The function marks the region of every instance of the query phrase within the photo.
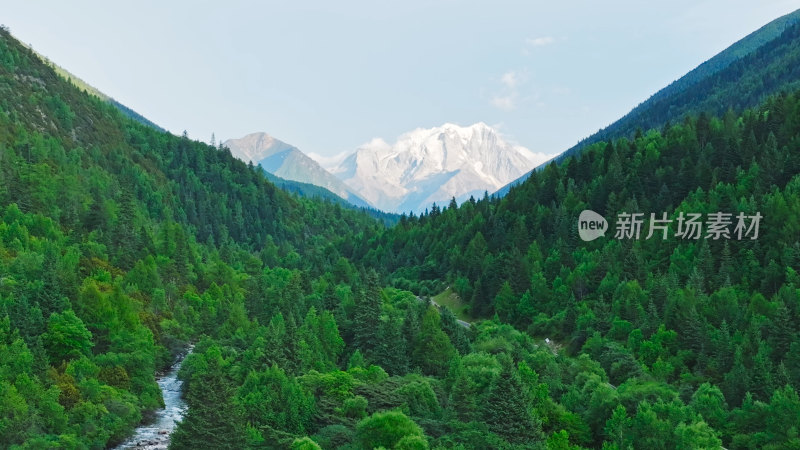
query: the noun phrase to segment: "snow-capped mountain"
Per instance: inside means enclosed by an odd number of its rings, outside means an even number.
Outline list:
[[[249,134],[239,139],[229,139],[222,144],[229,148],[234,156],[244,161],[259,165],[266,171],[283,179],[307,183],[322,187],[330,191],[354,205],[367,207],[371,205],[362,198],[338,178],[327,171],[321,165],[298,149],[263,132]]]
[[[390,144],[381,139],[375,139],[361,146],[336,166],[327,168],[362,197],[381,210],[389,212],[422,212],[434,203],[445,205],[454,197],[460,202],[472,196],[480,198],[487,190],[490,194],[551,157],[504,141],[496,131],[484,123],[479,123],[466,127],[448,123],[440,127],[425,129],[421,128],[401,135],[394,144]]]

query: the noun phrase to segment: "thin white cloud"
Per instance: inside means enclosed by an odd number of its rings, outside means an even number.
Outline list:
[[[513,110],[516,106],[516,93],[512,93],[504,96],[495,96],[489,101],[493,106],[497,108],[505,111],[509,111]]]
[[[520,82],[520,75],[516,72],[512,70],[507,72],[503,74],[500,80],[506,87],[510,89],[514,89]]]
[[[490,98],[489,103],[496,108],[505,111],[510,111],[515,109],[519,102],[519,89],[527,80],[527,71],[509,70],[501,75],[498,80],[501,86],[494,95]]]
[[[322,155],[317,153],[311,152],[306,153],[310,158],[314,160],[327,170],[332,170],[339,166],[344,159],[352,153],[352,152],[345,151],[338,154],[332,155]]]
[[[541,37],[532,38],[528,38],[524,41],[528,46],[535,47],[541,47],[553,44],[557,40],[551,36],[543,36]]]

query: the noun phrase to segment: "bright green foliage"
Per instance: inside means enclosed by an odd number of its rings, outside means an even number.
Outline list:
[[[429,448],[428,444],[426,440],[423,436],[419,435],[406,435],[397,442],[393,448],[396,450],[426,450]]]
[[[368,449],[383,447],[389,449],[393,448],[416,449],[420,439],[424,442],[423,431],[415,422],[399,411],[388,411],[381,413],[376,413],[358,423],[356,437],[361,448]],[[401,444],[401,447],[394,447]]]
[[[238,390],[237,401],[243,408],[245,421],[256,427],[266,426],[298,434],[302,434],[307,431],[311,423],[311,416],[313,412],[313,400],[295,380],[288,378],[280,367],[274,365],[262,372],[252,372],[247,375],[242,386]]]
[[[361,349],[357,349],[351,356],[348,361],[347,367],[348,369],[357,368],[363,368],[367,365],[364,357],[360,350]]]
[[[440,317],[438,312],[432,308],[428,308],[423,318],[420,333],[413,354],[414,362],[421,368],[423,373],[437,376],[441,376],[445,375],[448,369],[450,360],[456,353],[455,349],[450,341],[449,337],[443,332],[440,326]]]
[[[173,436],[173,448],[528,448],[792,448],[798,446],[800,366],[800,242],[800,94],[789,93],[766,99],[759,107],[712,117],[702,113],[620,139],[586,146],[582,152],[539,170],[503,198],[472,199],[385,226],[362,213],[332,203],[293,197],[270,183],[259,169],[235,160],[227,150],[165,133],[125,118],[117,109],[74,88],[2,30],[0,34],[0,448],[108,448],[124,440],[162,401],[154,376],[192,341],[196,346],[181,370],[189,410]],[[584,244],[575,233],[575,217],[586,208],[612,218],[622,211],[681,213],[717,211],[763,215],[759,240],[617,240],[609,236]],[[796,28],[752,59],[795,61],[800,53]],[[459,297],[460,316],[475,319],[469,328],[424,299],[442,291]],[[794,72],[765,67],[757,73],[776,75],[754,88],[745,103],[753,104]],[[719,84],[727,96],[739,80]]]
[[[728,407],[724,397],[720,389],[707,383],[703,383],[693,395],[689,404],[693,410],[700,414],[706,422],[715,429],[722,429],[727,422],[728,418]]]
[[[330,312],[326,311],[319,315],[313,306],[307,313],[303,323],[298,330],[297,358],[300,363],[300,371],[305,372],[311,369],[323,371],[334,369],[338,362],[345,343],[340,336],[334,317]]]
[[[366,410],[368,403],[367,399],[361,396],[355,396],[344,400],[342,406],[339,410],[342,415],[348,418],[361,419],[366,416]]]
[[[404,385],[397,389],[396,394],[403,399],[408,410],[413,416],[420,417],[436,417],[440,412],[440,407],[437,397],[430,384],[427,380],[422,379],[418,381],[412,381]]]
[[[630,439],[630,425],[631,421],[628,417],[625,408],[621,405],[617,405],[613,412],[611,417],[607,421],[604,429],[604,433],[609,442],[617,448],[622,449],[626,448],[631,444]]]
[[[722,448],[721,441],[713,429],[704,422],[696,422],[690,425],[684,423],[680,423],[675,431],[675,446],[678,448],[715,449]]]
[[[569,440],[569,434],[566,430],[562,430],[554,433],[546,440],[546,448],[549,450],[567,450],[578,449],[579,447],[570,445]]]
[[[53,313],[48,320],[47,331],[43,338],[45,346],[51,359],[54,363],[83,356],[88,356],[92,346],[92,334],[86,328],[84,324],[71,310],[67,310],[63,314]]]
[[[321,450],[321,448],[318,444],[308,437],[296,439],[292,442],[291,450]]]

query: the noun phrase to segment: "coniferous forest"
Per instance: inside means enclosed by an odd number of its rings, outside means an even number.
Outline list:
[[[172,437],[170,448],[369,449],[800,448],[800,91],[780,91],[752,108],[686,115],[656,128],[595,143],[538,171],[502,198],[486,197],[434,208],[420,216],[402,216],[394,226],[330,200],[299,197],[275,187],[257,168],[234,159],[228,150],[170,134],[129,118],[112,104],[80,90],[3,30],[0,34],[0,448],[103,449],[120,444],[164,403],[155,377],[193,344],[180,372],[188,410]],[[588,208],[612,220],[624,212],[666,213],[673,220],[682,213],[763,215],[757,239],[649,238],[629,239],[601,238],[587,243],[578,238],[577,216]]]

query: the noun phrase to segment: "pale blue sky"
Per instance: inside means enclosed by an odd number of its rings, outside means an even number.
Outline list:
[[[187,130],[192,138],[208,140],[214,131],[219,140],[236,137],[263,130],[307,152],[329,155],[349,151],[376,136],[391,141],[404,131],[451,122],[466,125],[480,121],[496,126],[511,140],[538,152],[557,153],[624,114],[649,95],[767,22],[800,7],[797,1],[681,0],[666,2],[576,0],[572,1],[470,1],[250,2],[148,1],[124,2],[90,1],[21,1],[3,5],[0,19],[18,38],[109,95],[175,133]]]

